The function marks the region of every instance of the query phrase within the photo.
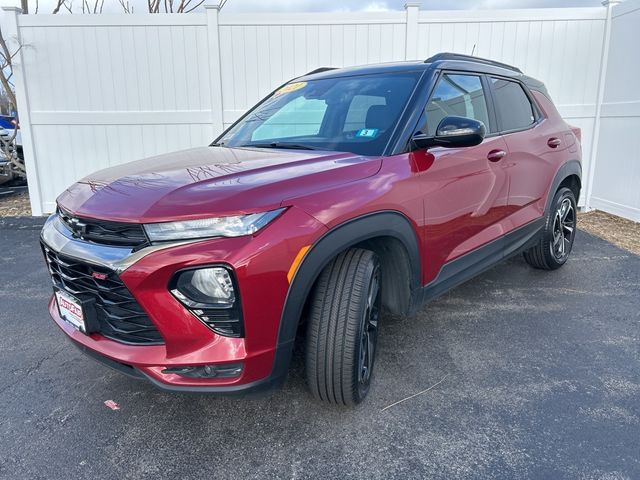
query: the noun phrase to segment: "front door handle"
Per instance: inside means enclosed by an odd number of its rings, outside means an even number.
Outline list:
[[[558,147],[561,143],[561,141],[559,138],[555,137],[552,137],[548,139],[547,144],[549,147],[554,148]]]
[[[502,158],[506,156],[506,152],[502,150],[491,150],[487,155],[487,159],[492,162],[497,162],[501,160]]]

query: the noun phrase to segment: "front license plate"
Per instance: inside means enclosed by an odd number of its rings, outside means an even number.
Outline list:
[[[60,316],[79,330],[84,333],[86,333],[86,326],[81,302],[74,296],[60,290],[56,290],[55,294]]]

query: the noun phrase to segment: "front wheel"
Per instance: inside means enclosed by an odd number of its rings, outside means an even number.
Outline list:
[[[306,339],[306,377],[310,390],[317,399],[331,403],[349,406],[360,403],[367,395],[371,381],[376,351],[379,318],[381,307],[381,271],[377,256],[369,250],[352,248],[337,256],[322,272],[316,284],[311,298],[308,329]]]
[[[550,270],[559,268],[566,262],[572,249],[575,236],[577,220],[575,195],[569,188],[561,188],[555,195],[546,219],[545,227],[541,233],[538,244],[524,252],[524,259],[535,268]]]

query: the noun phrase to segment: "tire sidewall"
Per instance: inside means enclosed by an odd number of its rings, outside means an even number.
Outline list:
[[[359,359],[362,352],[362,344],[361,340],[366,323],[366,319],[364,315],[367,304],[367,296],[366,294],[361,297],[358,310],[359,314],[359,322],[355,338],[354,354],[353,377],[354,386],[353,390],[355,403],[359,403],[365,398],[369,391],[375,370],[375,360],[377,356],[377,337],[372,361],[370,375],[365,385],[358,382],[360,365]],[[365,287],[363,291],[368,293],[377,271],[380,276],[379,283],[381,278],[381,268],[377,256],[373,255],[366,268],[365,278],[367,279]]]
[[[552,268],[557,268],[563,265],[568,259],[572,250],[573,245],[575,238],[575,230],[577,223],[577,217],[574,227],[574,231],[572,235],[569,247],[569,251],[565,257],[560,260],[557,259],[553,252],[553,230],[555,215],[560,206],[565,199],[569,199],[575,215],[577,215],[577,207],[574,194],[569,188],[562,187],[555,195],[548,214],[547,223],[545,230],[545,235],[543,240],[545,245],[545,256]]]

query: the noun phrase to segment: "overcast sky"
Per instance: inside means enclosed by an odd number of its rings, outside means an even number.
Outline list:
[[[342,11],[372,11],[403,10],[406,0],[227,0],[224,6],[223,12],[280,12],[293,11],[297,12]],[[601,0],[421,0],[421,9],[438,9],[442,10],[461,9],[525,8],[601,6]],[[117,0],[104,0],[104,13],[117,13],[122,11]],[[39,13],[51,13],[57,0],[39,0]],[[134,5],[134,13],[145,13],[147,0],[129,0],[130,4]],[[74,13],[81,13],[82,0],[66,0],[72,3]],[[0,0],[0,5],[20,5],[20,0]],[[29,0],[30,13],[34,13],[36,0]],[[199,0],[192,0],[192,5],[198,4]],[[88,0],[89,5],[93,5],[95,0]],[[205,0],[209,2],[216,2],[220,0]],[[174,0],[175,5],[180,0]]]
[[[348,10],[352,11],[363,10],[375,11],[380,10],[402,10],[407,0],[227,0],[224,10],[229,11],[340,11]],[[528,8],[597,6],[601,5],[600,0],[454,0],[422,0],[421,9],[472,9],[495,8]]]

